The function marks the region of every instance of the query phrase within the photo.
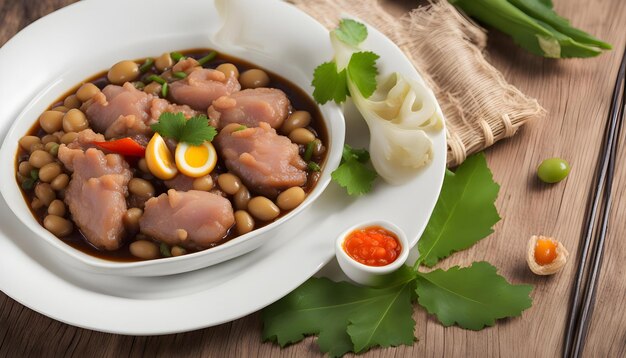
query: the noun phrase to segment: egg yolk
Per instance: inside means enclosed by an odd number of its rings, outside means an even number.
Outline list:
[[[188,165],[197,168],[201,167],[206,164],[209,155],[208,148],[204,146],[189,146],[185,152],[184,158]]]
[[[540,265],[546,265],[552,263],[556,259],[557,255],[556,251],[557,245],[553,240],[545,239],[540,239],[536,241],[534,256],[536,262]]]

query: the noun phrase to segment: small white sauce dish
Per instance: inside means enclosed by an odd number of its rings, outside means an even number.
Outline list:
[[[336,251],[336,257],[340,267],[347,277],[358,284],[366,286],[379,286],[383,284],[387,275],[399,269],[407,260],[411,247],[404,231],[394,224],[388,221],[379,220],[377,221],[369,221],[354,225],[347,229],[338,236],[335,247]],[[368,266],[357,261],[348,255],[344,248],[344,242],[350,233],[356,230],[366,228],[371,226],[379,226],[395,234],[401,246],[401,251],[396,260],[389,264],[384,266]]]

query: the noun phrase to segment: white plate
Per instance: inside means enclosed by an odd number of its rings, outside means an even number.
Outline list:
[[[347,227],[365,220],[389,220],[405,230],[411,245],[415,245],[429,218],[440,190],[445,169],[446,150],[444,130],[433,136],[435,158],[415,179],[404,185],[392,187],[379,181],[371,194],[357,199],[348,197],[342,189],[332,183],[317,201],[302,214],[277,229],[275,237],[253,252],[227,262],[201,270],[172,276],[147,278],[104,275],[83,272],[61,264],[60,253],[48,249],[25,227],[18,222],[3,199],[0,203],[0,289],[15,300],[45,315],[70,324],[100,331],[139,335],[163,334],[193,330],[233,320],[258,310],[286,295],[324,266],[334,255],[334,239]],[[127,40],[129,48],[142,48],[143,44],[131,40],[145,27],[145,19],[171,18],[169,22],[156,24],[150,30],[162,35],[162,50],[188,47],[203,36],[197,31],[205,26],[207,14],[214,10],[210,1],[124,0],[89,0],[74,4],[40,20],[20,33],[0,50],[0,72],[17,65],[21,54],[28,53],[57,29],[69,26],[101,26],[104,32],[100,38],[89,38],[76,27],[75,37],[57,41],[78,41],[86,44],[85,51],[92,51],[92,57],[106,53],[106,44]],[[0,82],[0,135],[3,139],[12,120],[35,95],[70,71],[70,68],[55,68],[59,72],[38,70],[19,81]],[[384,56],[380,62],[382,72],[396,71],[415,77],[419,75],[397,47],[379,32],[370,28],[370,36],[364,46]],[[327,39],[327,32],[310,18],[286,3],[267,0],[263,11],[277,19],[288,17],[294,23],[309,27],[322,39]],[[347,142],[360,147],[368,146],[367,128],[351,108],[347,108]],[[116,23],[135,23],[127,38],[108,38],[106,28],[114,17]],[[93,65],[94,73],[108,65],[98,62]],[[46,55],[39,52],[41,66],[46,67]],[[149,53],[138,53],[137,57],[153,54]],[[151,10],[135,12],[132,9]],[[170,316],[164,312],[177,312]]]

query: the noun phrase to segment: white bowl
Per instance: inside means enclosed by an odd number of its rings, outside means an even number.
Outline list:
[[[353,281],[359,284],[369,286],[379,286],[384,284],[385,276],[399,269],[406,262],[411,246],[404,231],[389,221],[379,220],[377,221],[368,221],[350,227],[339,235],[336,241],[335,250],[338,262],[343,272]],[[383,266],[369,266],[361,263],[355,260],[347,254],[343,246],[345,240],[348,235],[355,230],[365,228],[370,226],[379,226],[395,234],[396,234],[401,246],[401,251],[397,258],[390,264]]]
[[[237,35],[237,44],[227,43],[214,36],[221,24],[216,10],[194,18],[180,18],[162,11],[150,17],[150,22],[170,29],[165,37],[162,30],[156,36],[151,26],[144,26],[131,22],[118,22],[112,27],[107,16],[85,27],[80,18],[67,17],[65,26],[55,28],[54,32],[42,32],[36,35],[42,40],[22,49],[20,58],[13,59],[20,64],[10,71],[3,71],[3,75],[14,76],[9,83],[23,78],[24,88],[10,89],[17,92],[17,96],[24,96],[19,91],[29,90],[31,100],[16,118],[4,140],[0,153],[0,192],[19,220],[41,239],[42,243],[65,254],[60,256],[69,264],[80,269],[106,274],[134,276],[157,276],[175,274],[210,266],[250,252],[279,233],[281,224],[301,213],[323,192],[330,180],[330,172],[339,165],[345,136],[345,124],[343,114],[338,106],[330,104],[320,107],[329,136],[328,152],[318,183],[302,204],[274,223],[248,233],[217,247],[179,257],[127,263],[110,261],[91,256],[69,246],[42,227],[32,215],[16,181],[14,161],[18,147],[18,141],[36,121],[39,115],[54,101],[75,85],[121,60],[156,56],[167,51],[196,48],[210,48],[244,59],[283,76],[310,94],[312,74],[316,66],[332,58],[332,51],[327,37],[319,35],[319,27],[314,22],[302,24],[294,14],[300,11],[288,4],[278,5],[280,21],[266,12],[263,1],[245,1],[245,10],[240,14],[246,24]],[[63,41],[63,46],[59,45],[59,39],[72,39],[75,31],[81,29],[97,42],[101,40],[110,46],[87,45],[77,41]],[[124,12],[145,13],[143,2],[124,2]]]

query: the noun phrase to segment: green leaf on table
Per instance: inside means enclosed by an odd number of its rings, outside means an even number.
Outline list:
[[[487,326],[493,326],[496,319],[519,316],[523,310],[532,306],[532,300],[529,295],[533,287],[529,285],[512,285],[496,272],[496,268],[486,262],[477,262],[466,268],[453,267],[446,271],[440,269],[427,273],[418,273],[416,292],[418,296],[418,302],[430,313],[435,315],[444,326],[457,324],[464,329],[479,330]]]
[[[378,70],[376,66],[376,60],[380,57],[376,54],[368,51],[366,52],[359,52],[353,53],[347,67],[347,73],[351,82],[353,82],[365,98],[370,97],[376,89],[377,85],[376,77],[378,74]]]
[[[468,248],[493,232],[492,226],[500,220],[494,203],[498,195],[499,185],[493,181],[492,174],[487,165],[484,155],[480,153],[469,157],[458,167],[455,173],[448,172],[445,177],[441,192],[428,224],[418,244],[418,249],[420,254],[419,261],[428,266],[433,266],[441,259],[446,257],[454,252]]]
[[[321,351],[328,353],[332,356],[339,356],[351,351],[359,352],[374,346],[388,347],[403,344],[412,345],[415,339],[414,334],[415,323],[412,317],[413,308],[411,303],[415,287],[415,272],[405,265],[391,277],[387,286],[380,288],[372,288],[356,286],[345,282],[334,282],[325,278],[312,278],[287,296],[263,310],[263,339],[277,342],[282,346],[302,340],[305,336],[315,334],[319,336],[317,342]]]
[[[338,39],[349,45],[357,46],[367,38],[368,34],[367,27],[363,24],[351,19],[342,19],[339,24],[339,25],[334,31],[334,32]]]
[[[313,97],[317,103],[322,104],[332,100],[338,104],[345,101],[349,91],[347,85],[347,78],[345,69],[340,72],[339,73],[335,62],[327,62],[318,66],[314,71],[312,83],[314,87]]]

